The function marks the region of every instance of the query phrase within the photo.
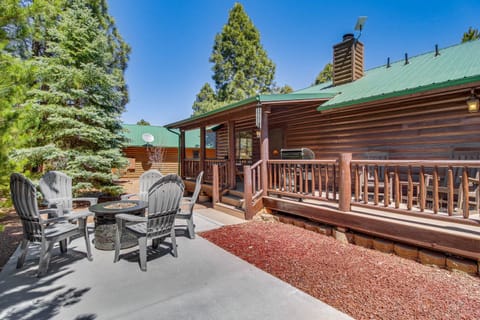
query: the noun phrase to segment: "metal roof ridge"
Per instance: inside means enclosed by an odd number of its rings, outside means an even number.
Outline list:
[[[384,93],[373,96],[364,97],[359,99],[354,99],[333,104],[327,105],[326,106],[322,104],[317,107],[317,111],[324,111],[338,108],[348,106],[352,106],[357,105],[361,103],[377,101],[383,99],[402,96],[404,95],[424,92],[429,90],[446,88],[451,86],[464,84],[477,81],[480,81],[480,75],[476,75],[474,76],[461,78],[459,79],[449,80],[437,83],[433,83],[418,87],[406,88],[402,90],[394,91],[388,93]]]

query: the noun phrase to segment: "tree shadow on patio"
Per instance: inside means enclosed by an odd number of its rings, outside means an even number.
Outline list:
[[[76,251],[75,247],[69,248],[68,252],[64,254],[59,254],[59,248],[55,248],[52,257],[48,274],[41,278],[37,278],[39,246],[31,246],[27,259],[24,265],[21,269],[15,269],[16,260],[21,250],[17,250],[11,258],[10,262],[0,274],[0,319],[49,319],[60,313],[61,308],[70,306],[79,302],[84,294],[85,294],[91,289],[87,287],[83,288],[67,287],[64,285],[54,285],[61,279],[75,272],[69,266],[76,261],[85,259],[85,253],[82,251]],[[80,315],[76,319],[96,319],[96,314],[86,314]]]

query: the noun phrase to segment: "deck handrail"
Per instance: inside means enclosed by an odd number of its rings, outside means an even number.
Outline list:
[[[356,205],[400,213],[450,220],[479,223],[480,216],[470,217],[470,209],[472,201],[472,181],[476,181],[472,175],[480,170],[480,160],[402,160],[346,159],[347,167],[340,168],[341,161],[334,159],[314,160],[269,160],[267,165],[268,171],[268,194],[272,195],[293,197],[302,200],[316,200],[340,203],[340,199],[345,203],[344,210],[349,210],[350,205]],[[349,175],[352,179],[340,178],[342,172]],[[346,191],[350,195],[343,195]],[[346,183],[350,184],[347,189]]]

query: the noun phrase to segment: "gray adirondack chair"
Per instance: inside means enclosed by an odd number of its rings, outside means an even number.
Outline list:
[[[158,170],[152,169],[145,172],[140,176],[139,181],[139,191],[138,193],[122,195],[121,198],[123,200],[127,200],[132,197],[136,196],[140,199],[138,200],[147,201],[148,199],[148,192],[151,186],[160,179],[163,175]]]
[[[73,236],[78,235],[84,236],[87,252],[87,256],[88,260],[92,260],[89,237],[86,225],[86,218],[92,213],[86,212],[84,213],[72,214],[67,218],[64,216],[61,208],[39,210],[36,197],[36,189],[32,182],[19,173],[13,173],[10,177],[10,184],[11,196],[15,210],[20,217],[23,228],[23,239],[21,243],[21,254],[17,261],[17,269],[23,266],[27,252],[29,242],[39,242],[41,245],[39,266],[38,273],[39,277],[45,275],[48,269],[51,255],[51,251],[55,242],[64,243],[66,250],[66,239]],[[68,219],[73,219],[78,220],[78,225],[69,223]]]
[[[89,202],[90,206],[96,204],[98,200],[97,198],[86,197],[74,198],[72,196],[72,179],[64,173],[57,171],[49,171],[42,176],[39,182],[40,189],[49,208],[62,208],[64,213],[67,214],[71,213],[73,209],[73,202],[80,201]]]
[[[193,195],[190,197],[182,197],[181,207],[186,207],[188,208],[184,211],[182,208],[177,215],[176,218],[182,220],[186,220],[187,226],[188,235],[190,239],[195,239],[195,232],[194,230],[195,226],[193,220],[193,209],[196,202],[198,198],[201,188],[203,175],[203,170],[198,175],[196,179],[196,183]]]
[[[115,253],[114,262],[119,261],[120,249],[120,240],[123,232],[128,232],[138,238],[140,267],[142,271],[146,271],[147,240],[152,239],[152,248],[158,247],[160,241],[170,236],[173,256],[177,257],[177,251],[174,226],[175,222],[175,217],[179,210],[180,204],[184,190],[184,184],[181,178],[175,174],[170,174],[163,177],[152,186],[148,194],[148,212],[146,217],[142,217],[128,214],[117,214],[116,219],[117,227],[115,239]]]

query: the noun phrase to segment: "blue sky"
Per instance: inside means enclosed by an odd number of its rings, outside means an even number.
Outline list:
[[[332,46],[341,41],[342,35],[353,31],[358,16],[368,16],[360,41],[365,44],[365,68],[369,69],[386,63],[388,56],[392,62],[402,59],[406,53],[412,56],[433,50],[436,43],[441,48],[457,44],[468,27],[480,28],[480,0],[448,1],[437,0],[433,1],[376,1],[252,0],[237,1],[229,0],[108,0],[109,12],[114,18],[119,31],[132,48],[126,78],[131,99],[121,119],[126,123],[135,123],[142,118],[154,125],[163,125],[190,117],[192,111],[191,107],[196,95],[205,82],[210,82],[213,87],[211,64],[209,60],[215,35],[221,31],[235,2],[240,2],[260,33],[262,45],[276,65],[275,81],[280,86],[287,84],[297,90],[310,86],[325,64],[332,60]]]

